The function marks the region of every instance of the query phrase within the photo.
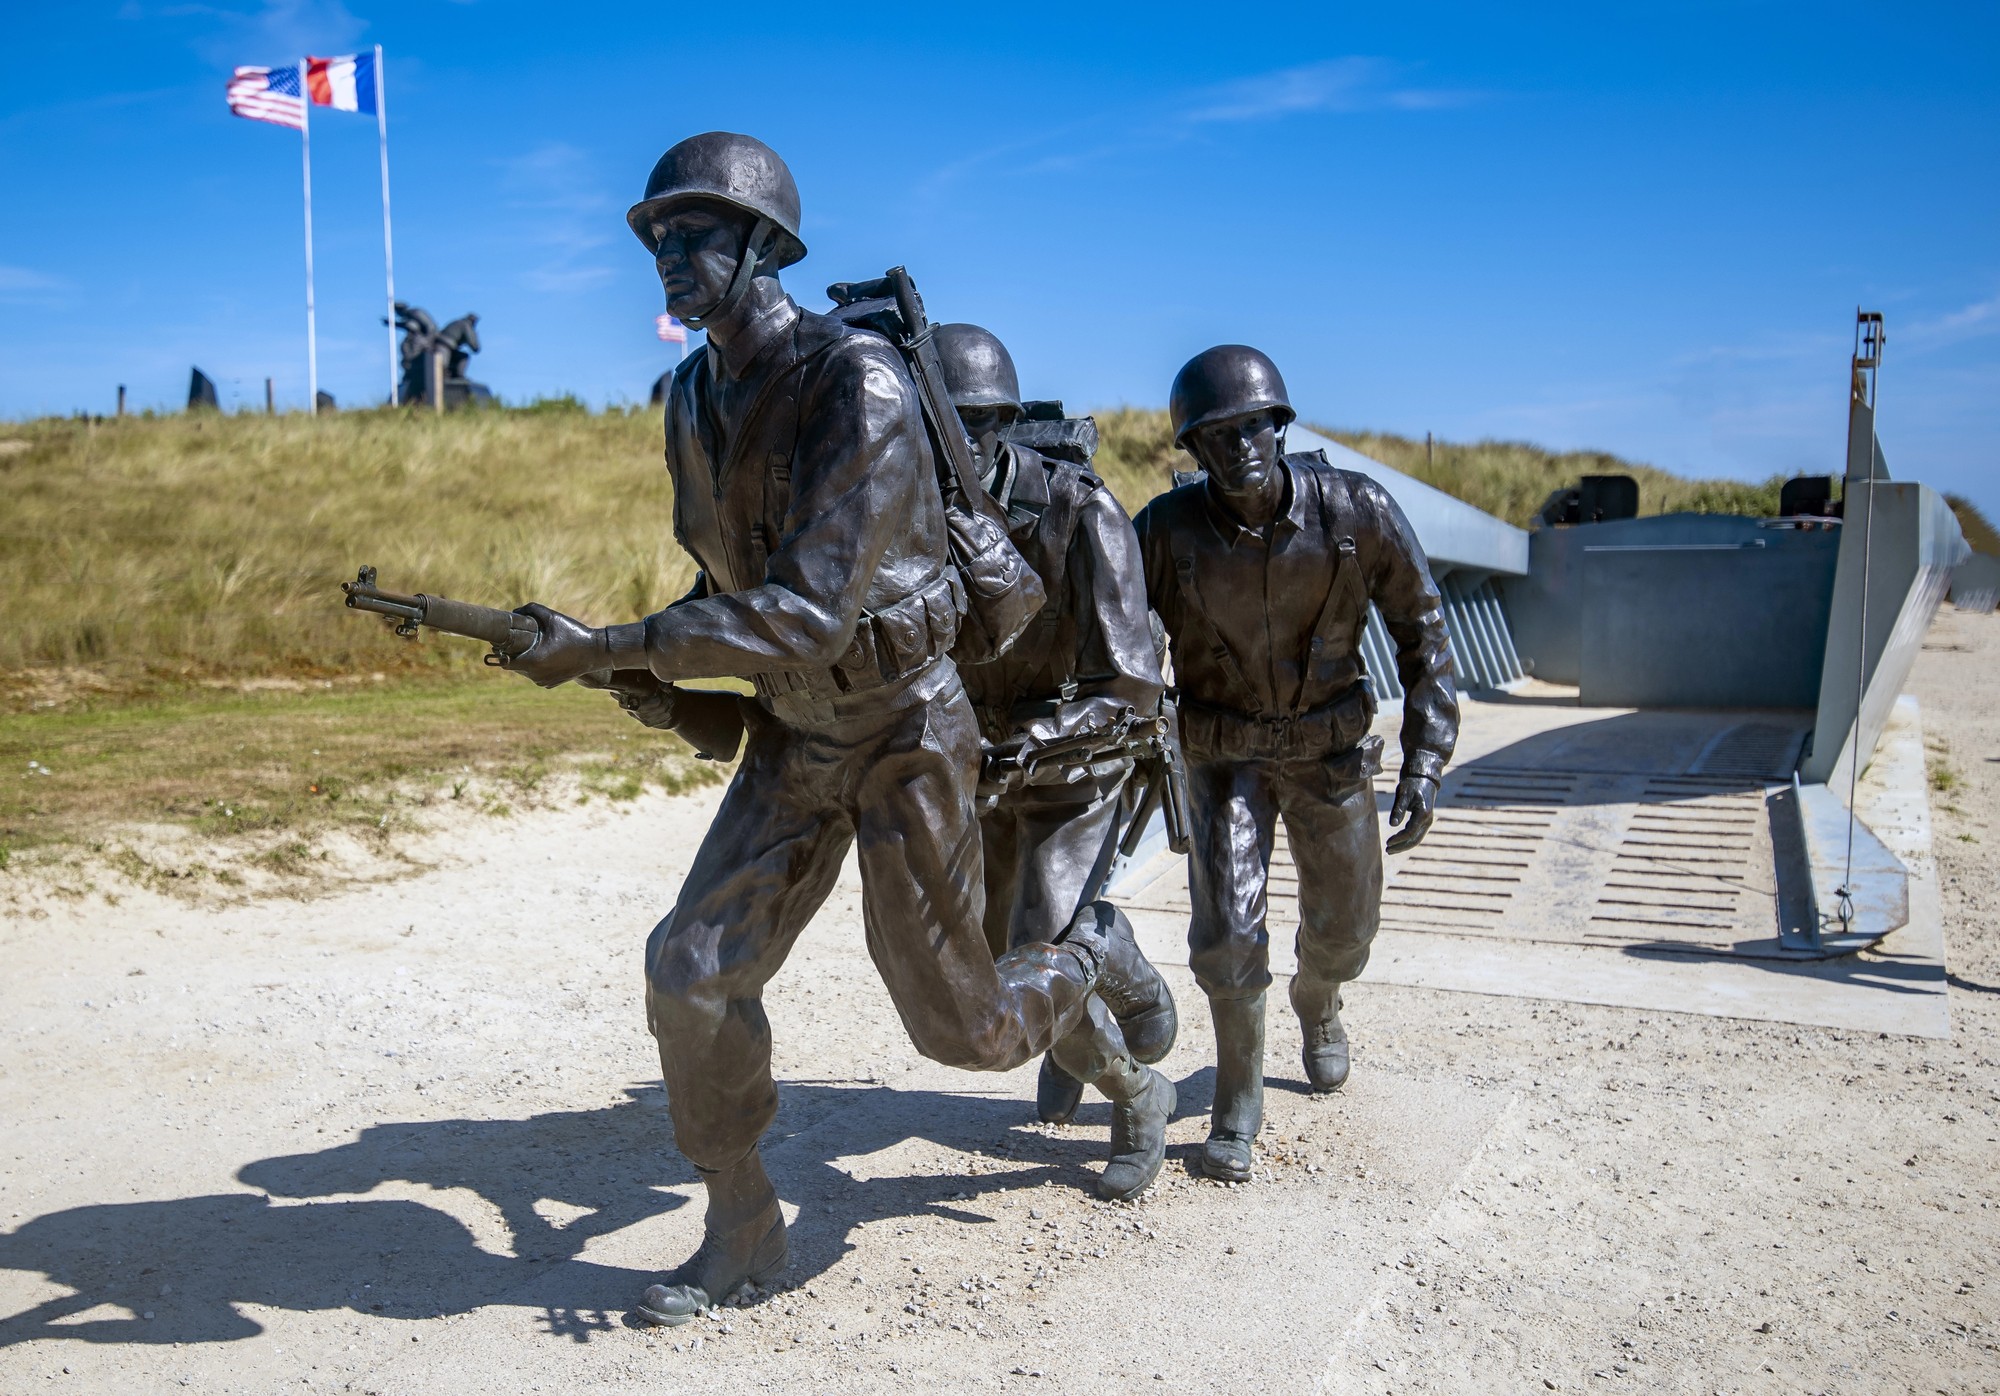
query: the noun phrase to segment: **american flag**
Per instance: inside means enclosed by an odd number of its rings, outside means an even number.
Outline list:
[[[237,67],[225,90],[228,107],[236,115],[298,129],[304,129],[306,101],[301,92],[299,68],[295,65],[277,68],[257,67]]]
[[[685,345],[687,341],[686,327],[671,314],[662,314],[656,318],[656,328],[659,340]]]

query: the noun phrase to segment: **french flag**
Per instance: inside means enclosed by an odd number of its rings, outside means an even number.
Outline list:
[[[371,52],[327,58],[308,57],[306,61],[308,94],[312,103],[344,111],[373,115],[377,112],[378,90],[375,55]]]

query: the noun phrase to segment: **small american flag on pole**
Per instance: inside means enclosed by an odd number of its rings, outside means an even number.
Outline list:
[[[687,341],[687,331],[685,326],[672,315],[663,313],[655,319],[658,337],[661,341],[685,345]]]
[[[235,69],[226,89],[227,104],[235,115],[304,130],[306,101],[301,89],[299,68],[295,65],[277,68],[259,67],[239,67]]]

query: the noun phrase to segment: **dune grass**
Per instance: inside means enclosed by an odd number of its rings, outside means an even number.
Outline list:
[[[477,645],[442,638],[398,639],[373,619],[342,610],[337,586],[363,563],[378,565],[384,586],[506,606],[534,599],[587,616],[644,615],[684,591],[693,569],[673,541],[657,421],[645,415],[492,411],[441,417],[373,411],[325,418],[199,415],[97,422],[48,419],[0,429],[11,444],[0,457],[0,593],[10,598],[10,624],[0,631],[0,675],[44,668],[83,668],[125,691],[222,677],[462,670],[477,660]]]
[[[117,823],[178,826],[199,835],[255,837],[271,857],[334,830],[386,836],[416,803],[450,803],[454,786],[494,808],[532,798],[552,771],[571,777],[564,789],[615,797],[714,777],[674,739],[639,729],[599,693],[542,690],[479,666],[481,645],[448,637],[397,638],[379,619],[343,609],[337,586],[365,562],[379,567],[382,585],[507,607],[533,598],[596,622],[640,617],[685,592],[694,570],[671,536],[671,498],[653,412],[593,414],[563,401],[456,415],[359,411],[326,417],[198,414],[102,421],[50,419],[0,426],[0,593],[9,600],[9,625],[0,628],[0,853],[90,841]],[[1419,442],[1374,433],[1328,434],[1518,523],[1553,489],[1588,471],[1638,474],[1644,508],[1775,509],[1775,487],[1687,481],[1599,454],[1556,454],[1513,443],[1441,444],[1433,471]],[[1159,410],[1103,411],[1098,469],[1133,511],[1187,467]]]
[[[1687,479],[1646,464],[1595,451],[1555,452],[1527,443],[1486,440],[1472,443],[1426,442],[1391,434],[1314,425],[1312,430],[1523,528],[1555,489],[1574,485],[1584,474],[1627,474],[1638,480],[1641,514],[1688,512],[1776,515],[1783,475],[1759,483]],[[1124,501],[1133,507],[1165,488],[1174,470],[1191,468],[1190,458],[1173,446],[1167,414],[1156,410],[1125,408],[1097,413],[1102,443],[1096,466]]]
[[[349,413],[327,418],[196,415],[115,421],[45,420],[0,427],[0,592],[10,599],[10,623],[0,630],[0,864],[33,850],[92,843],[119,825],[172,826],[296,862],[333,830],[387,839],[417,806],[472,792],[483,809],[532,803],[553,787],[616,798],[714,777],[676,738],[643,730],[600,693],[543,690],[480,666],[480,645],[446,636],[396,637],[379,618],[345,610],[337,586],[365,562],[379,567],[383,585],[505,606],[536,598],[583,616],[627,618],[653,611],[687,589],[693,566],[674,543],[657,421],[648,415],[541,409],[452,415]]]
[[[1523,528],[1555,489],[1574,485],[1582,475],[1630,475],[1638,482],[1641,515],[1683,512],[1776,516],[1783,474],[1755,483],[1716,479],[1688,479],[1646,464],[1595,451],[1554,452],[1528,443],[1488,440],[1471,443],[1426,442],[1391,434],[1318,427],[1322,434]]]

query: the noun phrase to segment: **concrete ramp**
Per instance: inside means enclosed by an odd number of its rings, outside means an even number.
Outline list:
[[[1812,964],[1787,946],[1814,905],[1811,856],[1801,842],[1791,773],[1813,718],[1810,712],[1618,711],[1531,700],[1465,704],[1464,758],[1447,773],[1438,821],[1419,849],[1387,861],[1381,938],[1365,979],[1381,982],[1927,1035],[1946,1033],[1941,932],[1913,886],[1897,930],[1872,953]],[[1188,903],[1184,860],[1161,857],[1126,881],[1125,900],[1151,954],[1184,964]],[[1861,814],[1909,821],[1910,786],[1923,799],[1921,737],[1911,703],[1864,784]],[[1275,968],[1290,973],[1300,890],[1281,826],[1273,852],[1269,921]],[[1927,864],[1927,820],[1919,838],[1888,860]],[[1394,772],[1378,783],[1378,802],[1386,813]]]

